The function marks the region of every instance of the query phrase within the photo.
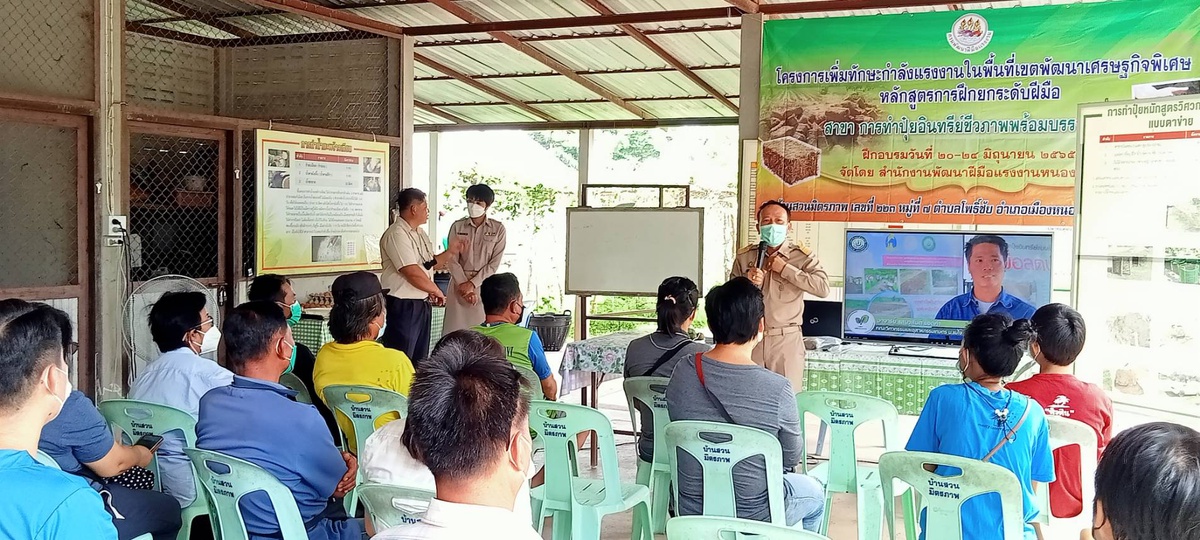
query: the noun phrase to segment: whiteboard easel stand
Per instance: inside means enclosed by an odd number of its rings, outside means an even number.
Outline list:
[[[586,294],[576,295],[576,310],[577,318],[573,337],[577,342],[588,338],[588,321],[647,322],[655,322],[657,317],[648,317],[652,310],[633,311],[598,315],[589,315],[587,309],[587,300],[594,295]],[[588,189],[658,189],[658,208],[665,208],[665,190],[670,189],[682,189],[684,193],[684,204],[681,208],[690,208],[690,185],[684,184],[585,184],[580,191],[580,207],[591,207],[588,203]],[[598,410],[598,390],[601,380],[601,375],[595,372],[589,372],[589,385],[581,389],[581,405]],[[595,467],[598,461],[598,448],[593,437],[589,445],[591,467]],[[614,430],[614,434],[636,436],[635,432],[624,430]]]

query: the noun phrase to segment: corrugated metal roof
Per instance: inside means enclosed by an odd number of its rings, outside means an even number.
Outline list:
[[[439,108],[473,123],[507,123],[530,122],[539,122],[543,120],[514,107],[506,105],[480,105],[476,106],[441,107]]]
[[[453,124],[453,122],[449,120],[423,109],[415,108],[413,112],[414,123],[420,125],[443,124]]]
[[[443,103],[486,103],[498,101],[495,97],[457,81],[451,80],[447,81],[420,81],[414,82],[414,99],[432,104]]]
[[[634,69],[650,67],[667,67],[665,61],[656,54],[630,37],[625,36],[613,38],[537,42],[534,46],[574,69],[586,71],[620,69]]]
[[[488,85],[516,98],[523,101],[577,100],[592,99],[597,97],[594,93],[564,76],[546,77],[511,79],[489,79],[485,81]]]
[[[472,75],[527,73],[547,73],[551,71],[547,66],[503,44],[473,44],[469,45],[423,48],[417,51],[457,71]]]
[[[589,75],[590,79],[594,80],[621,96],[639,98],[683,97],[690,96],[703,95],[703,91],[679,72],[669,71],[652,73],[632,73]]]
[[[650,101],[639,101],[637,104],[653,116],[660,118],[714,118],[734,116],[732,112],[715,100],[709,99],[692,100]]]
[[[740,31],[736,30],[731,31],[707,32],[688,34],[682,33],[651,36],[650,38],[672,54],[687,66],[697,66],[725,65],[738,63],[740,58]]]
[[[606,102],[602,103],[563,104],[537,105],[535,107],[560,120],[565,121],[627,120],[637,119],[637,117],[628,111],[612,103]]]

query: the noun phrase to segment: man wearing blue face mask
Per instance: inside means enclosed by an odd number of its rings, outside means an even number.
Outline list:
[[[273,302],[282,308],[289,327],[294,327],[300,320],[303,312],[292,283],[288,277],[276,274],[265,274],[256,277],[250,284],[248,292],[248,300],[254,302]],[[304,384],[310,395],[317,396],[313,381],[313,375],[315,363],[315,354],[305,345],[297,341],[295,350],[293,366],[291,372]],[[315,399],[313,404],[326,422],[332,436],[336,439],[338,434],[334,413],[320,399]]]
[[[805,293],[821,298],[829,295],[828,277],[815,254],[805,246],[793,244],[788,238],[789,211],[781,202],[770,200],[760,206],[757,213],[758,229],[762,243],[739,250],[729,277],[745,277],[762,289],[765,305],[765,327],[762,338],[753,351],[752,357],[755,362],[788,378],[796,392],[802,391],[805,351],[801,329],[803,318]]]

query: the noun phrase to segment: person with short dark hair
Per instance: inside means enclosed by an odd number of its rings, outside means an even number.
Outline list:
[[[492,275],[483,281],[480,293],[486,317],[483,323],[471,329],[498,340],[503,345],[508,359],[513,365],[534,372],[541,381],[540,396],[552,401],[557,399],[558,385],[546,357],[543,343],[536,332],[518,325],[524,317],[524,301],[517,277],[512,272]]]
[[[434,477],[437,493],[420,523],[393,527],[373,537],[380,540],[453,540],[471,538],[540,539],[528,517],[513,512],[517,497],[524,485],[532,451],[532,442],[528,428],[529,403],[525,380],[499,352],[476,332],[459,331],[444,338],[429,360],[420,366],[420,373],[413,386],[403,441],[409,452],[428,467]]]
[[[696,285],[690,278],[676,276],[665,279],[658,288],[656,301],[657,331],[634,340],[628,345],[625,357],[624,378],[648,376],[659,377],[669,377],[679,361],[709,350],[709,346],[701,341],[693,341],[687,333],[697,313],[700,294]],[[654,436],[653,412],[638,401],[635,405],[639,412],[641,431],[638,441],[638,458],[648,463],[653,460]]]
[[[198,417],[200,398],[212,389],[230,384],[234,374],[212,360],[199,355],[215,353],[221,340],[221,333],[206,308],[208,297],[202,292],[169,292],[162,295],[153,305],[149,314],[150,331],[162,354],[138,371],[130,390],[128,398],[173,407]],[[159,477],[163,492],[171,494],[184,508],[195,500],[195,483],[190,463],[183,451],[184,440],[181,432],[168,432],[165,436],[158,452]]]
[[[1038,308],[1031,320],[1035,336],[1030,345],[1030,352],[1039,367],[1040,372],[1025,380],[1008,384],[1007,388],[1033,398],[1043,407],[1046,414],[1079,421],[1091,427],[1096,433],[1098,449],[1102,454],[1112,436],[1113,422],[1113,403],[1105,392],[1096,385],[1082,381],[1073,374],[1073,364],[1083,349],[1086,338],[1086,329],[1082,315],[1066,305],[1055,303]],[[1067,518],[1077,516],[1083,511],[1081,467],[1080,447],[1072,445],[1054,450],[1055,474],[1056,480],[1049,486],[1051,512],[1056,518]]]
[[[997,313],[1004,313],[1017,320],[1031,318],[1035,310],[1031,304],[1005,291],[1003,285],[1007,265],[1009,258],[1009,247],[1007,241],[1001,236],[988,234],[974,236],[965,244],[964,255],[972,282],[971,290],[949,300],[941,307],[936,315],[935,319],[970,321],[980,314]]]
[[[417,365],[427,356],[429,349],[432,315],[432,306],[444,306],[447,298],[433,280],[433,270],[444,267],[464,249],[465,241],[452,238],[446,251],[435,255],[433,245],[422,225],[428,222],[429,207],[425,193],[415,188],[406,188],[398,194],[395,211],[398,218],[383,234],[380,241],[382,264],[381,282],[390,292],[385,295],[388,327],[381,341],[386,347],[402,351]]]
[[[35,460],[40,435],[44,426],[59,416],[72,391],[66,358],[72,334],[68,316],[63,312],[44,304],[7,299],[0,301],[0,487],[0,538],[50,540],[118,540],[117,531],[100,495],[82,478],[42,464]]]
[[[1042,408],[1032,399],[1004,387],[1003,379],[1014,373],[1034,332],[1029,320],[1013,320],[1005,313],[990,313],[976,317],[965,329],[958,365],[965,383],[938,386],[931,391],[905,449],[914,452],[933,452],[987,461],[1012,471],[1021,484],[1023,495],[1023,537],[1027,540],[1039,538],[1033,524],[1039,513],[1038,504],[1034,496],[1036,483],[1048,483],[1055,479],[1053,458],[1050,450],[1048,425]],[[1001,516],[999,494],[992,493],[973,497],[961,505],[962,537],[974,540],[999,540],[1005,537]],[[956,473],[956,469],[941,467],[932,472],[949,477]],[[925,538],[925,518],[921,514],[921,540]]]
[[[484,280],[495,274],[499,269],[506,247],[506,229],[502,223],[488,216],[487,212],[495,202],[495,192],[485,184],[472,184],[465,192],[468,216],[455,221],[449,228],[448,239],[457,239],[465,242],[464,249],[446,263],[451,276],[443,327],[443,335],[480,324],[484,321],[486,313],[479,299],[479,290]]]
[[[756,428],[776,436],[781,445],[783,465],[790,470],[802,459],[804,442],[800,436],[800,420],[792,385],[786,377],[763,368],[752,359],[752,352],[761,339],[765,327],[763,291],[748,278],[738,277],[712,289],[705,298],[707,319],[716,345],[712,350],[683,359],[675,367],[666,390],[667,410],[672,420],[691,420],[726,423]],[[807,475],[785,472],[783,476],[785,521],[790,526],[800,526],[809,531],[818,531],[824,511],[825,491],[820,482]],[[737,518],[771,522],[779,517],[770,515],[766,470],[761,461],[750,460],[738,465],[733,471],[734,492],[738,500]],[[693,457],[681,454],[677,469],[678,487],[677,515],[703,515],[702,466]]]
[[[745,277],[762,290],[765,306],[765,327],[763,339],[753,352],[754,361],[772,371],[786,377],[798,392],[804,388],[805,349],[802,332],[805,295],[823,298],[829,295],[828,276],[815,253],[810,248],[789,239],[790,214],[787,206],[777,200],[768,200],[759,207],[756,214],[760,243],[743,248],[736,255],[728,278]]]
[[[284,315],[275,302],[249,302],[232,309],[224,323],[226,361],[235,374],[232,384],[211,390],[201,399],[196,447],[221,453],[253,463],[271,474],[290,490],[306,526],[310,540],[361,540],[364,531],[361,520],[347,518],[340,502],[330,498],[344,496],[355,484],[358,463],[352,454],[339,451],[315,406],[294,401],[296,392],[278,383],[279,377],[290,368],[295,341]],[[259,492],[244,496],[239,505],[250,540],[278,538],[279,526],[276,514],[266,494]]]
[[[333,283],[331,291],[334,303],[329,322],[331,334],[335,341],[326,344],[318,351],[313,376],[316,394],[322,402],[326,400],[325,389],[333,385],[355,385],[381,388],[407,396],[414,374],[413,364],[404,352],[383,347],[377,340],[383,336],[388,321],[384,298],[388,292],[373,273],[362,271],[339,276]],[[336,412],[337,420],[351,452],[358,453],[356,435],[350,419]],[[377,419],[375,425],[376,429],[400,417],[395,413],[388,413]]]
[[[1094,516],[1091,534],[1097,540],[1200,540],[1200,447],[1200,433],[1190,427],[1164,422],[1154,422],[1133,427],[1115,436],[1098,465],[1095,477],[1096,496],[1093,505]]]
[[[303,314],[303,309],[298,299],[290,279],[286,276],[275,274],[263,274],[256,277],[251,281],[248,292],[248,300],[254,302],[264,301],[275,302],[284,313],[290,327],[295,327],[299,322]],[[316,359],[314,353],[305,345],[297,341],[294,365],[291,371],[305,386],[311,396],[317,396],[318,394],[313,382],[313,375]],[[338,429],[334,415],[321,399],[315,399],[313,404],[321,414],[334,437],[338,436]]]

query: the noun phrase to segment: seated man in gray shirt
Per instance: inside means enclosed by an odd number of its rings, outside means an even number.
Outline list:
[[[800,435],[800,420],[791,383],[787,379],[754,363],[751,353],[763,333],[764,302],[761,290],[745,277],[738,277],[711,290],[706,297],[706,314],[716,345],[710,352],[681,360],[672,374],[666,393],[668,411],[672,420],[693,420],[728,423],[756,428],[776,435],[781,442],[784,467],[793,467],[801,458],[804,442]],[[817,531],[824,511],[824,488],[817,480],[801,474],[784,473],[784,503],[787,525],[792,526],[801,523],[806,530]],[[738,518],[771,521],[764,460],[760,456],[735,464],[733,472]],[[698,515],[703,513],[701,464],[690,456],[682,455],[678,465],[679,495],[677,515]]]
[[[634,340],[627,346],[624,378],[649,376],[669,378],[679,360],[710,350],[708,344],[691,340],[687,333],[696,315],[699,296],[698,288],[693,281],[685,277],[669,277],[658,288],[656,309],[658,329],[653,333]],[[654,427],[652,412],[639,401],[636,405],[640,416],[640,436],[638,440],[638,458],[648,463],[653,461]]]

